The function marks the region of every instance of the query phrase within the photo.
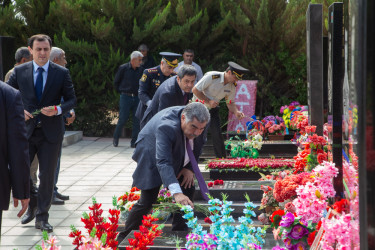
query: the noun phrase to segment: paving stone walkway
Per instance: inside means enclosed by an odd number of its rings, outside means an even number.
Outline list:
[[[62,153],[61,167],[58,184],[59,192],[70,196],[70,200],[66,201],[64,205],[52,205],[50,211],[50,217],[49,222],[54,228],[53,234],[57,236],[62,249],[73,249],[72,239],[68,237],[70,230],[70,225],[74,225],[80,230],[86,234],[83,224],[80,220],[81,216],[84,211],[89,211],[88,206],[92,204],[92,197],[96,197],[97,201],[103,204],[104,215],[108,216],[108,209],[112,207],[112,197],[121,195],[131,187],[132,181],[132,174],[137,164],[131,158],[133,150],[130,146],[130,139],[120,139],[119,146],[116,148],[112,146],[112,138],[99,138],[85,137],[77,143],[63,148]],[[35,224],[35,220],[23,226],[20,219],[15,215],[20,211],[11,204],[10,211],[3,211],[3,217],[0,248],[1,250],[24,249],[35,249],[36,245],[41,244],[42,235],[41,231],[34,228]]]

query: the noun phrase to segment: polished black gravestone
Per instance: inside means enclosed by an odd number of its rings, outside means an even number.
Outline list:
[[[274,181],[224,181],[224,185],[215,185],[209,189],[210,195],[216,198],[222,199],[222,193],[228,195],[227,200],[231,201],[246,202],[245,194],[248,194],[252,202],[260,202],[262,198],[263,192],[264,191],[260,190],[261,185],[273,185]],[[197,200],[203,200],[200,190],[198,185],[196,185],[196,189],[194,199]]]
[[[14,64],[14,38],[12,37],[0,36],[0,80],[2,80],[3,81],[6,74],[13,66]]]
[[[329,8],[329,53],[328,85],[328,92],[329,114],[331,118],[332,130],[331,139],[332,137],[332,151],[333,161],[339,170],[339,174],[334,180],[334,185],[337,195],[343,196],[343,185],[342,178],[343,180],[342,163],[342,132],[343,100],[343,82],[344,78],[343,57],[344,46],[343,27],[343,3],[337,3],[332,4]]]
[[[188,232],[181,232],[163,231],[163,232],[162,236],[157,238],[154,240],[154,244],[149,248],[154,250],[173,249],[177,249],[176,246],[176,240],[177,236],[180,241],[179,246],[182,249],[186,248],[185,247],[186,240],[186,236]],[[274,240],[272,232],[268,232],[266,235],[265,239],[265,243],[263,247],[261,248],[264,250],[270,250],[279,243]],[[121,250],[126,249],[127,246],[130,246],[128,242],[128,239],[133,238],[133,235],[134,231],[132,231],[119,245],[119,249]],[[282,241],[281,244],[282,246]]]
[[[323,105],[323,41],[322,37],[323,33],[323,8],[322,4],[311,4],[310,2],[306,15],[307,54],[307,72],[308,94],[309,118],[309,124],[316,126],[316,133],[321,136],[323,135],[324,114],[323,113],[324,108]]]

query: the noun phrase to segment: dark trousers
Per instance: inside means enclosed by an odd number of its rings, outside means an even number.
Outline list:
[[[138,118],[135,117],[135,113],[137,109],[139,103],[139,99],[138,96],[129,96],[125,94],[121,94],[120,99],[120,109],[119,118],[114,134],[113,138],[117,139],[121,136],[121,131],[129,117],[131,111],[132,113],[133,124],[132,131],[132,137],[131,144],[134,145],[137,139],[139,131],[140,131],[140,127]]]
[[[57,187],[58,178],[60,170],[61,155],[62,153],[62,142],[61,144],[58,157],[56,170],[55,173],[54,190],[53,195],[56,196],[58,188]]]
[[[0,210],[0,244],[1,242],[1,233],[2,219],[2,210]]]
[[[211,120],[210,118],[210,121],[209,126],[211,133],[215,155],[218,158],[226,158],[226,154],[224,142],[221,129],[219,113],[219,107],[218,107],[210,109]]]
[[[152,208],[152,204],[156,202],[160,187],[159,187],[148,190],[142,190],[140,199],[134,205],[130,212],[125,224],[125,230],[121,233],[125,236],[129,234],[133,230],[138,230],[140,225],[142,224],[143,216],[148,214]],[[183,218],[181,213],[174,213],[172,220],[172,231],[187,231],[188,229],[186,223],[188,221]],[[193,187],[185,189],[186,188],[181,187],[183,194],[189,197],[192,202],[193,200],[195,189],[194,185]],[[182,182],[183,176],[179,180],[180,184]]]
[[[36,221],[48,221],[49,216],[48,212],[51,205],[52,198],[55,180],[55,174],[59,152],[61,147],[61,142],[57,143],[50,143],[45,137],[43,132],[41,128],[36,128],[33,133],[29,140],[29,147],[30,163],[34,158],[36,153],[39,160],[39,179],[40,183],[39,187],[38,192],[33,192],[34,188],[30,177],[30,187],[31,187],[29,208],[33,209],[36,205],[37,207]]]

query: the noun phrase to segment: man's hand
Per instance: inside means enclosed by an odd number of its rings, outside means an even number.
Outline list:
[[[29,119],[33,118],[33,115],[26,110],[24,110],[25,121],[29,120]]]
[[[191,170],[184,168],[178,173],[177,178],[178,180],[181,176],[181,175],[183,176],[183,180],[181,184],[179,184],[185,188],[185,189],[188,188],[192,188],[190,187],[194,186],[194,174]]]
[[[66,125],[69,125],[73,123],[75,119],[75,113],[74,112],[70,112],[71,116],[72,117],[67,117],[66,120]]]
[[[18,201],[21,201],[21,205],[22,207],[20,211],[17,215],[19,217],[21,217],[26,211],[27,210],[30,199],[25,199],[21,200],[14,198],[13,197],[14,203],[14,207],[18,207]]]
[[[193,203],[187,196],[182,193],[176,193],[175,195],[174,193],[174,198],[176,202],[182,205],[189,205],[193,208],[194,208],[194,204]]]
[[[235,114],[235,116],[238,117],[236,118],[240,120],[244,118],[244,113],[239,111],[238,110]]]
[[[51,106],[47,107],[44,107],[41,111],[41,113],[47,116],[53,116],[57,115],[58,111],[56,107],[57,106]]]
[[[211,99],[211,100],[208,101],[209,106],[212,108],[214,108],[218,106],[219,104],[220,103],[216,101]]]

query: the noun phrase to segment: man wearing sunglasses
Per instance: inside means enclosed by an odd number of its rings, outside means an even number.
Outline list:
[[[211,71],[206,73],[203,77],[195,86],[192,91],[194,95],[193,100],[199,99],[200,101],[204,101],[205,105],[210,109],[211,120],[209,125],[211,132],[215,154],[217,158],[221,158],[226,157],[224,142],[221,131],[219,112],[219,102],[225,97],[226,104],[230,112],[234,113],[238,119],[242,119],[245,115],[241,112],[240,112],[234,102],[236,93],[236,83],[238,80],[242,80],[243,74],[249,71],[249,70],[233,62],[228,62],[229,67],[227,68],[225,72]]]

